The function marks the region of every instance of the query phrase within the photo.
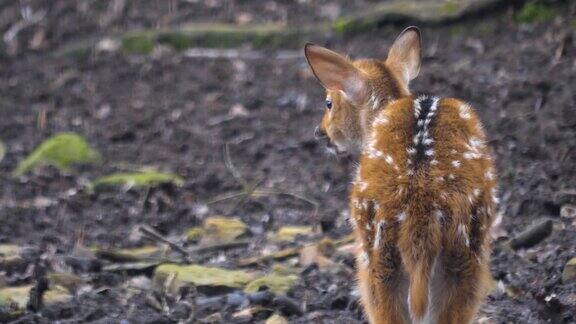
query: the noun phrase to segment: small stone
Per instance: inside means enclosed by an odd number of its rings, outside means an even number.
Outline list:
[[[284,317],[278,314],[274,314],[266,320],[265,324],[287,324],[289,323],[287,319]]]
[[[274,306],[278,308],[281,312],[288,316],[295,315],[301,316],[303,313],[303,311],[298,303],[294,300],[286,296],[276,296],[273,300],[273,302]]]
[[[574,257],[568,261],[565,266],[562,275],[562,281],[565,283],[569,281],[574,280],[576,277],[576,257]]]
[[[238,292],[234,292],[229,294],[226,296],[226,302],[229,306],[236,307],[244,307],[248,305],[250,301],[249,300],[246,296],[247,295]]]
[[[576,206],[572,205],[563,205],[561,208],[560,215],[561,217],[566,218],[576,218]]]

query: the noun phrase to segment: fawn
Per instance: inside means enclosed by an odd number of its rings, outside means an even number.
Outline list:
[[[325,113],[315,135],[327,138],[335,150],[359,154],[359,164],[350,195],[351,220],[359,247],[357,258],[358,277],[362,303],[370,323],[470,323],[489,289],[490,282],[489,261],[491,250],[490,230],[494,220],[496,204],[496,176],[489,148],[485,144],[485,135],[479,119],[469,105],[456,99],[430,96],[411,96],[408,85],[419,73],[421,61],[421,44],[419,28],[409,27],[400,34],[393,44],[385,60],[371,59],[351,60],[323,47],[311,44],[305,45],[305,56],[315,76],[327,91]]]

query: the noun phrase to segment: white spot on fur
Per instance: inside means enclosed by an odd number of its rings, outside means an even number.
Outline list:
[[[498,204],[500,200],[499,200],[498,196],[498,192],[497,188],[492,188],[491,192],[492,196],[492,200],[494,204]]]
[[[480,139],[475,137],[471,137],[469,140],[469,145],[474,148],[482,148],[484,146],[484,142]]]
[[[412,147],[408,148],[406,150],[409,155],[414,155],[416,153],[416,149]]]
[[[369,257],[368,253],[364,251],[360,254],[359,255],[359,263],[365,267],[368,267],[369,265]]]
[[[479,159],[483,156],[481,154],[469,151],[464,153],[463,156],[466,159]]]
[[[455,179],[455,178],[454,174],[450,173],[448,176],[449,179]]]
[[[359,191],[363,192],[364,191],[368,188],[368,183],[364,181],[360,181],[356,183],[358,187]]]
[[[476,198],[477,197],[479,196],[481,192],[480,189],[476,189],[478,188],[474,189],[473,190],[473,194]]]
[[[434,159],[432,160],[431,160],[430,164],[433,165],[438,165],[439,161],[438,163],[438,160]]]
[[[439,221],[443,220],[444,216],[444,215],[441,210],[435,210],[434,213],[435,218]]]
[[[461,164],[462,163],[458,160],[454,160],[450,163],[456,168],[459,168]]]
[[[459,234],[462,238],[463,239],[466,246],[469,246],[470,243],[469,240],[467,226],[463,224],[459,224],[458,227],[458,232]]]
[[[430,138],[426,138],[425,140],[424,138],[423,144],[428,145],[432,144],[434,141],[434,140]]]
[[[381,220],[378,224],[376,228],[377,228],[374,241],[373,248],[374,250],[378,249],[380,245],[381,239],[385,225],[385,221],[383,220]]]
[[[489,180],[493,180],[494,179],[494,175],[493,171],[489,169],[490,170],[487,170],[485,174],[485,178]]]
[[[428,149],[430,150],[426,150],[425,153],[426,156],[433,156],[434,154],[434,150],[432,149]]]
[[[393,156],[387,155],[385,156],[385,160],[388,164],[392,164],[394,161],[392,157]]]
[[[380,115],[377,116],[374,121],[374,125],[384,125],[389,123],[389,120],[385,117],[380,114]]]
[[[401,222],[403,222],[406,218],[406,214],[407,213],[403,212],[397,215],[396,216],[397,220]]]
[[[459,113],[460,117],[464,119],[469,119],[471,116],[470,107],[468,104],[462,103],[464,104],[459,105]]]

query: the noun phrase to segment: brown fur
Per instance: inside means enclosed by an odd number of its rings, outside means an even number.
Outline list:
[[[420,162],[416,161],[413,153],[415,132],[418,128],[415,108],[417,99],[409,95],[407,79],[401,75],[402,62],[391,60],[390,56],[385,62],[377,60],[361,60],[350,62],[360,73],[360,86],[327,89],[327,97],[331,98],[333,107],[324,114],[320,128],[340,150],[360,150],[359,165],[350,196],[351,219],[360,249],[358,257],[358,275],[362,302],[371,323],[404,323],[424,321],[435,323],[470,323],[487,291],[489,280],[490,230],[495,212],[495,171],[481,124],[473,110],[466,104],[456,99],[448,98],[438,99],[434,115],[430,118],[428,130],[433,143]],[[332,73],[319,70],[314,73],[323,81],[322,73]],[[412,78],[416,75],[413,69],[404,73]],[[415,46],[404,40],[400,46]],[[307,52],[307,56],[314,70],[315,58],[311,60]],[[419,68],[419,62],[412,62],[410,66]],[[353,96],[346,92],[360,90]],[[415,56],[403,55],[411,60]]]

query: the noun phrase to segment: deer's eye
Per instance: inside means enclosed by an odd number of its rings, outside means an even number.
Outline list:
[[[326,99],[325,102],[327,108],[330,109],[332,108],[332,103],[331,99]]]

